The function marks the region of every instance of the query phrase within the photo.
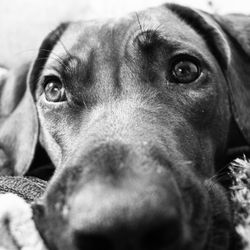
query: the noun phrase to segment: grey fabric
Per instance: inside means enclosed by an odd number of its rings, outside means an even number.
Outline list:
[[[0,194],[7,193],[12,193],[16,194],[24,199],[29,203],[36,200],[37,199],[44,193],[47,183],[46,181],[37,178],[31,177],[21,177],[5,176],[1,176],[0,179]]]

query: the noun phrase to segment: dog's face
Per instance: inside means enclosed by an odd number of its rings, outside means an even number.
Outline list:
[[[231,220],[227,198],[221,187],[212,180],[216,167],[224,155],[229,129],[231,114],[228,103],[226,79],[213,49],[199,32],[167,7],[152,9],[117,20],[83,22],[71,23],[65,26],[63,31],[50,48],[42,47],[40,52],[47,55],[37,59],[33,76],[33,92],[38,113],[40,128],[40,140],[56,167],[56,171],[44,199],[46,205],[40,216],[38,224],[42,234],[51,249],[135,249],[193,249],[227,249],[231,227]]]

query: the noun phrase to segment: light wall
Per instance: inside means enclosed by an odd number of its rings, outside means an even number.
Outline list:
[[[16,61],[31,57],[37,50],[40,43],[46,34],[58,24],[62,20],[99,18],[123,15],[128,12],[135,11],[151,6],[158,5],[168,1],[162,0],[0,0],[0,64],[12,66]],[[212,4],[207,0],[174,0],[173,2],[198,8],[211,12],[223,13],[234,12],[238,12],[250,14],[250,0],[212,0]]]

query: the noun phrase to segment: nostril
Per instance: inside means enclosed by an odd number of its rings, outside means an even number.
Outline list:
[[[114,250],[114,247],[111,240],[106,237],[105,235],[99,234],[95,234],[79,232],[76,232],[74,236],[75,244],[78,250]]]
[[[157,250],[174,249],[178,249],[178,245],[180,244],[181,236],[181,228],[180,223],[175,220],[171,220],[166,223],[162,223],[159,225],[152,226],[149,230],[145,232],[142,240],[142,244],[143,244],[142,248],[146,250]]]

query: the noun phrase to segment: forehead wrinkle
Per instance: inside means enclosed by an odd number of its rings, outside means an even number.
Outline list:
[[[144,30],[155,30],[160,33],[163,37],[171,39],[175,38],[179,40],[187,41],[187,40],[193,43],[203,43],[203,38],[194,29],[178,16],[170,10],[166,8],[161,8],[160,11],[158,7],[152,8],[147,11],[143,11],[138,13],[139,20],[143,31]],[[176,24],[177,25],[173,25],[173,23]]]
[[[48,58],[48,59],[44,67],[44,71],[45,70],[51,69],[54,70],[59,73],[60,73],[62,69],[66,67],[66,65],[64,63],[63,55],[60,55],[60,56],[56,54],[52,51]]]
[[[133,36],[133,40],[135,40],[142,34],[146,32],[154,33],[151,35],[156,36],[152,39],[151,37],[146,37],[145,42],[146,46],[148,42],[150,46],[155,44],[155,46],[159,47],[159,44],[165,45],[167,49],[172,52],[177,51],[180,53],[187,54],[191,52],[193,54],[199,58],[206,59],[208,58],[208,54],[207,51],[209,50],[204,50],[204,47],[208,47],[207,46],[204,40],[198,34],[186,36],[183,32],[179,33],[179,35],[176,31],[175,37],[171,32],[169,33],[168,34],[168,29],[163,25],[159,26],[157,29],[153,30],[150,28],[150,25],[144,27],[149,30],[136,30]],[[201,50],[204,53],[200,53]],[[193,32],[193,30],[190,31]]]
[[[53,50],[49,56],[49,57],[45,66],[47,68],[54,68],[58,71],[59,71],[72,74],[73,73],[77,73],[79,68],[83,68],[84,69],[87,65],[93,53],[94,49],[90,46],[88,46],[83,43],[79,50],[78,45],[73,43],[71,48],[67,47],[66,49],[60,46],[58,46]]]
[[[81,57],[81,61],[85,62],[88,58],[91,51],[94,46],[93,40],[93,35],[86,36],[84,32],[83,23],[85,27],[85,22],[76,22],[72,23],[62,36],[60,40],[53,49],[49,57],[49,64],[57,61],[60,64],[66,68],[66,64],[70,68],[77,66],[79,60]],[[84,41],[84,37],[87,38]],[[55,60],[50,61],[54,58]]]

